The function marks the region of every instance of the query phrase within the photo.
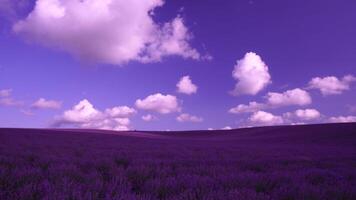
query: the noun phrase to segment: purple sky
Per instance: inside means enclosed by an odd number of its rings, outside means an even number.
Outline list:
[[[296,1],[274,0],[228,0],[224,1],[212,0],[199,1],[179,0],[166,1],[152,0],[0,0],[0,127],[64,127],[95,128],[119,130],[136,129],[156,130],[215,129],[268,125],[356,121],[356,4],[354,0],[337,1],[307,0]]]

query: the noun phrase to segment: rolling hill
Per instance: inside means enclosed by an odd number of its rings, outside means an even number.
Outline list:
[[[345,123],[341,124],[326,124],[248,128],[231,130],[162,132],[156,131],[143,131],[121,132],[97,130],[69,129],[20,129],[6,128],[0,129],[0,199],[172,199],[312,199],[356,199],[356,123]]]

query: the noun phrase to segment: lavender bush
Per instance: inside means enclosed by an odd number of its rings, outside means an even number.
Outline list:
[[[117,133],[105,131],[13,129],[0,129],[0,200],[26,199],[93,199],[140,200],[168,199],[177,200],[232,200],[273,199],[288,200],[301,199],[352,200],[356,198],[356,124],[332,124],[304,126],[255,128],[226,131],[150,132]]]

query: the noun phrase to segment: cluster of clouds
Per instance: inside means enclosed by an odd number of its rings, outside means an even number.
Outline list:
[[[310,95],[307,91],[304,90],[299,88],[295,88],[281,93],[273,92],[268,92],[266,96],[263,98],[265,98],[265,102],[263,103],[259,103],[254,101],[250,102],[246,105],[247,104],[240,104],[235,107],[231,108],[228,113],[238,114],[243,113],[252,113],[260,110],[277,108],[286,106],[290,106],[294,105],[299,106],[303,106],[308,105],[312,103],[312,99]]]
[[[71,127],[97,129],[119,130],[122,131],[134,129],[131,123],[131,118],[140,110],[150,113],[141,116],[141,120],[148,122],[158,120],[158,117],[153,114],[154,113],[164,115],[175,113],[180,113],[175,119],[179,122],[191,122],[195,123],[203,121],[203,118],[187,113],[181,113],[182,109],[182,101],[179,100],[177,96],[169,94],[156,93],[147,96],[141,99],[137,99],[134,104],[137,109],[126,106],[117,106],[103,110],[103,111],[97,109],[89,100],[85,99],[82,100],[70,109],[66,110],[60,115],[56,116],[51,126],[56,127]],[[12,89],[4,89],[0,91],[0,106],[17,106],[22,108],[21,112],[27,115],[34,115],[33,111],[42,110],[58,110],[62,108],[62,101],[48,100],[44,98],[40,98],[30,104],[26,104],[22,101],[17,101],[12,98]],[[191,95],[197,92],[197,87],[189,76],[182,76],[176,85],[177,89],[177,93],[188,95]]]
[[[277,116],[267,112],[263,111],[259,111],[255,112],[250,116],[248,120],[253,124],[256,124],[264,126],[271,125],[276,125],[283,124],[284,122],[282,117],[281,116]]]
[[[252,113],[250,117],[246,120],[244,125],[240,127],[264,126],[283,125],[287,124],[292,125],[299,124],[303,124],[321,119],[323,116],[319,111],[315,109],[308,108],[306,109],[298,109],[293,112],[286,112],[280,115],[276,115],[272,113],[261,110]],[[333,122],[330,117],[327,121],[328,122]]]
[[[148,96],[145,98],[136,100],[135,105],[138,109],[154,112],[161,114],[168,114],[177,112],[181,112],[182,110],[181,104],[176,96],[168,94],[166,95],[160,93],[156,93]],[[198,88],[191,80],[190,76],[186,75],[186,76],[181,77],[176,85],[177,89],[177,92],[182,94],[191,95],[197,93]],[[200,117],[196,116],[186,113],[182,113],[175,119],[180,122],[201,122],[204,120]],[[152,121],[158,118],[148,113],[148,115],[141,116],[144,121]]]
[[[182,17],[179,15],[170,21],[162,24],[154,21],[155,10],[164,4],[164,0],[108,0],[96,1],[90,0],[86,1],[76,0],[37,0],[34,8],[25,19],[19,20],[13,25],[13,31],[28,41],[29,41],[64,51],[82,60],[108,64],[121,65],[125,64],[131,61],[136,61],[145,63],[150,62],[159,62],[163,57],[174,55],[197,60],[208,58],[207,56],[202,56],[196,49],[192,48],[189,43],[193,36],[188,29]]]
[[[23,101],[17,100],[12,96],[13,89],[3,89],[1,90],[0,91],[0,107],[16,107],[21,108],[21,112],[27,115],[34,115],[33,111],[37,110],[50,109],[60,109],[62,105],[62,102],[53,100],[47,100],[44,98],[40,98],[32,103],[28,105]]]
[[[318,89],[323,96],[342,94],[341,93],[350,89],[351,83],[356,81],[355,77],[351,75],[347,75],[339,79],[333,76],[312,78],[306,87],[290,89],[282,92],[268,92],[262,97],[264,101],[260,102],[252,101],[246,104],[240,104],[228,110],[228,113],[237,114],[249,113],[250,115],[243,123],[241,127],[262,126],[289,124],[301,124],[311,122],[356,122],[356,116],[337,116],[328,118],[315,109],[310,107],[313,101],[309,90]],[[154,93],[134,102],[134,108],[127,106],[116,106],[102,111],[95,108],[93,104],[86,99],[84,99],[70,109],[64,111],[62,115],[56,117],[52,125],[56,127],[76,127],[81,128],[119,130],[122,131],[134,129],[131,123],[131,118],[137,114],[140,109],[144,114],[140,118],[146,122],[160,120],[156,115],[165,115],[177,113],[176,122],[187,122],[196,123],[203,122],[204,118],[187,113],[182,113],[182,102],[177,96],[170,94]],[[243,59],[239,60],[232,73],[238,75],[234,76],[238,81],[232,95],[255,95],[271,83],[271,77],[268,73],[268,67],[262,60],[260,56],[254,53],[247,53]],[[197,94],[198,86],[194,84],[190,76],[186,75],[179,79],[176,85],[176,94],[187,95]],[[27,107],[31,110],[24,110],[27,114],[35,110],[44,109],[60,109],[62,106],[62,102],[43,98],[39,98]],[[0,90],[0,106],[15,106],[24,107],[24,102],[20,101],[14,100],[11,89]],[[266,111],[289,106],[298,107],[309,107],[277,115]],[[255,81],[254,79],[261,75],[265,81]],[[232,129],[229,125],[222,129]],[[244,87],[248,82],[249,86],[245,88]],[[256,77],[253,75],[257,69]]]
[[[312,79],[309,83],[309,87],[308,88],[312,89],[316,89],[320,90],[321,93],[326,96],[329,95],[335,95],[340,94],[345,91],[350,89],[350,87],[351,83],[356,81],[356,77],[352,75],[347,75],[340,79],[334,76],[329,76],[321,78],[320,77],[316,77]]]
[[[255,95],[264,89],[270,84],[272,83],[271,76],[269,72],[269,67],[265,63],[260,56],[253,52],[247,52],[242,59],[238,60],[236,65],[234,67],[232,74],[233,77],[237,82],[234,89],[231,93],[234,95]],[[324,95],[335,95],[340,94],[345,91],[349,90],[352,82],[356,82],[356,77],[352,75],[346,75],[340,79],[334,76],[319,77],[315,77],[310,80],[308,84],[307,89],[318,89]]]
[[[155,93],[146,97],[142,99],[137,99],[135,102],[135,107],[138,109],[150,112],[161,114],[169,114],[178,112],[179,114],[182,110],[182,104],[176,96],[169,94]],[[190,76],[187,75],[180,78],[180,79],[176,85],[177,89],[177,92],[182,94],[191,95],[197,93],[198,86],[193,83]],[[202,122],[203,118],[186,113],[182,113],[175,118],[179,122]],[[157,117],[151,114],[148,114],[141,117],[141,119],[147,122],[159,119]]]
[[[165,56],[179,56],[185,59],[201,60],[212,58],[209,56],[203,56],[189,44],[193,37],[183,18],[179,15],[165,23],[158,23],[154,19],[156,9],[164,5],[164,0],[103,0],[99,1],[89,0],[36,0],[33,10],[23,19],[14,22],[12,30],[27,41],[66,52],[81,60],[117,65],[121,65],[134,61],[144,63],[161,61]],[[318,120],[324,117],[319,111],[310,107],[313,101],[309,91],[318,90],[323,96],[338,95],[350,89],[352,83],[356,81],[356,77],[352,75],[347,75],[341,78],[333,76],[315,77],[310,80],[305,87],[291,89],[280,92],[267,92],[261,102],[253,101],[233,107],[228,112],[234,114],[250,113],[246,121],[248,126],[265,125],[274,125],[299,123]],[[70,109],[64,111],[62,115],[56,117],[53,125],[58,127],[71,126],[82,128],[91,128],[117,130],[132,130],[131,119],[140,110],[146,113],[140,118],[147,122],[158,120],[157,115],[177,114],[176,118],[177,122],[202,122],[204,118],[187,113],[183,113],[182,101],[175,95],[171,94],[154,93],[136,100],[133,107],[125,106],[116,106],[103,110],[99,110],[85,98]],[[248,95],[257,95],[273,83],[268,64],[259,55],[253,52],[249,52],[237,61],[232,72],[232,77],[236,82],[234,88],[230,93],[235,96]],[[16,106],[24,108],[27,113],[41,109],[61,109],[63,102],[41,98],[26,106],[23,101],[19,101],[13,98],[11,89],[0,90],[0,106]],[[198,86],[194,83],[189,75],[184,75],[176,85],[176,92],[180,95],[192,95],[198,93]],[[0,0],[0,15],[15,16],[15,10],[21,7],[26,7],[26,3],[16,4],[9,0]],[[339,116],[328,118],[327,122],[349,122],[356,121],[356,116]],[[275,109],[288,106],[303,107],[294,111],[276,115],[268,111]],[[229,125],[223,129],[232,129]]]
[[[352,75],[347,75],[339,79],[335,76],[319,77],[315,77],[311,79],[305,88],[298,88],[287,90],[283,92],[269,92],[263,96],[264,102],[260,102],[252,101],[247,104],[240,104],[232,108],[230,108],[228,112],[234,114],[251,113],[251,115],[246,121],[247,126],[262,126],[286,124],[296,124],[295,120],[303,121],[298,123],[303,123],[306,121],[311,121],[321,119],[323,116],[318,110],[310,108],[306,109],[299,109],[293,112],[287,112],[279,116],[265,111],[267,110],[290,106],[309,106],[312,102],[312,98],[308,90],[317,89],[324,96],[341,94],[350,89],[351,83],[356,81],[356,77]],[[232,92],[233,95],[255,95],[267,87],[272,82],[268,67],[262,60],[260,56],[252,52],[248,52],[242,59],[238,60],[233,71],[233,78],[237,80],[235,88]],[[326,122],[354,122],[356,118],[355,116],[341,116],[337,117],[330,117]]]
[[[32,11],[24,18],[13,17],[21,7],[26,7],[28,0],[23,3],[6,0],[0,0],[0,12],[10,18],[16,18],[12,27],[12,31],[27,41],[66,52],[81,60],[118,65],[122,65],[132,61],[145,63],[150,62],[158,62],[167,56],[178,56],[188,59],[198,60],[211,59],[208,55],[203,56],[189,44],[193,36],[186,25],[184,19],[178,15],[166,23],[159,23],[154,20],[155,10],[164,5],[164,0],[134,0],[130,1],[120,0],[87,1],[75,0],[36,0]],[[133,112],[132,108],[125,106],[114,107],[101,111],[96,109],[88,100],[84,99],[70,109],[64,112],[61,116],[57,116],[54,125],[59,127],[69,125],[84,128],[104,128],[118,130],[124,130],[130,128],[130,121],[128,116],[124,117],[116,113]],[[137,99],[134,105],[139,110],[160,114],[180,113],[182,109],[181,103],[176,96],[169,94],[154,93],[142,99]],[[42,109],[58,109],[62,108],[62,102],[41,98],[25,107],[24,102],[16,101],[10,97],[11,90],[3,90],[0,94],[0,105],[9,106],[22,106],[26,108],[23,113],[27,113],[32,115],[32,111]],[[176,85],[178,93],[189,95],[197,93],[198,87],[194,84],[189,76],[183,76]],[[202,121],[202,118],[185,113],[177,117],[177,121],[186,122],[195,122]],[[152,114],[147,114],[141,117],[145,121],[153,121],[159,119]]]
[[[295,111],[295,116],[303,120],[312,120],[317,119],[321,117],[321,115],[319,111],[315,109],[299,109]]]
[[[183,113],[181,114],[175,119],[179,122],[202,122],[203,120],[203,118],[197,116],[191,115],[187,113]]]
[[[352,122],[356,122],[356,116],[340,116],[336,117],[332,117],[328,120],[331,122],[340,123]]]
[[[133,108],[126,106],[117,106],[101,111],[94,107],[94,105],[86,99],[81,100],[78,104],[74,105],[71,109],[64,111],[62,115],[56,117],[52,125],[55,127],[60,127],[73,126],[79,128],[104,129],[122,131],[132,130],[131,119],[139,110],[150,113],[141,116],[141,119],[146,122],[158,120],[158,117],[153,114],[154,113],[161,115],[165,115],[175,113],[180,113],[175,119],[179,122],[191,122],[195,123],[202,122],[203,118],[187,113],[181,113],[182,110],[182,104],[176,96],[169,94],[156,93],[147,96],[141,99],[137,99],[134,104],[135,108]],[[184,76],[177,82],[177,92],[189,95],[197,92],[197,86],[193,84],[190,76]],[[44,100],[40,99],[33,105],[38,105],[40,104],[44,107],[54,107],[56,102],[48,101],[45,103],[41,102]]]
[[[314,109],[299,109],[293,112],[287,112],[282,115],[275,115],[271,113],[264,111],[257,111],[252,114],[248,119],[248,121],[247,125],[252,126],[257,126],[255,125],[262,126],[278,125],[287,124],[301,124],[306,122],[304,121],[310,121],[320,119],[322,116],[318,110]],[[299,120],[298,123],[294,121]]]
[[[286,92],[281,93],[273,92],[269,92],[267,95],[267,104],[276,107],[284,106],[295,105],[301,106],[310,104],[312,103],[312,99],[310,95],[307,91],[304,90],[299,88],[295,88],[295,89],[284,91]]]
[[[172,95],[166,94],[168,95],[164,95],[160,93],[156,93],[148,96],[145,98],[136,100],[135,105],[138,108],[144,110],[152,111],[157,112],[161,114],[167,114],[175,112],[179,112],[181,109],[179,105],[177,97]]]
[[[52,126],[57,127],[70,126],[74,126],[79,128],[102,129],[122,131],[126,131],[131,129],[129,124],[131,123],[130,119],[137,111],[133,108],[125,106],[118,106],[110,108],[105,109],[105,111],[101,111],[95,108],[86,98],[81,101],[70,109],[65,111],[62,115],[56,118]]]

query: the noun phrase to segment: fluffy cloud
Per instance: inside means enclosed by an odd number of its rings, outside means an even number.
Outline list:
[[[238,81],[235,86],[235,88],[232,92],[233,95],[242,95],[240,94],[256,95],[260,91],[266,87],[271,81],[271,77],[268,71],[268,67],[262,60],[260,56],[253,52],[245,53],[244,59],[238,60],[236,64],[232,74],[234,79]]]
[[[265,103],[251,102],[250,103],[246,105],[244,104],[240,104],[235,107],[231,108],[228,112],[234,114],[247,113],[251,113],[256,112],[260,110],[277,108],[280,107],[293,105],[302,106],[307,105],[312,103],[312,99],[310,95],[307,91],[297,88],[296,89],[288,90],[282,93],[270,92],[266,95],[266,101]]]
[[[305,125],[307,123],[301,122],[293,122],[289,124],[293,126],[300,125]]]
[[[343,79],[338,79],[337,77],[333,76],[329,76],[321,78],[320,77],[316,77],[312,79],[309,83],[309,88],[312,89],[319,89],[323,95],[333,95],[340,94],[344,91],[349,90],[352,82],[356,81],[356,77],[352,75],[347,75],[342,78]]]
[[[232,130],[232,127],[228,126],[226,126],[221,129],[223,130]]]
[[[292,90],[288,90],[282,93],[270,92],[267,95],[267,103],[272,106],[281,107],[279,106],[297,105],[302,106],[310,104],[312,101],[312,99],[308,92],[304,90],[297,88]]]
[[[85,1],[79,0],[37,0],[34,8],[27,18],[19,21],[13,25],[14,32],[22,36],[28,40],[36,42],[45,46],[56,48],[67,52],[81,59],[90,60],[96,62],[121,65],[134,60],[142,62],[153,62],[160,61],[164,56],[173,55],[178,55],[184,58],[200,59],[201,57],[197,51],[189,45],[189,41],[192,37],[184,23],[183,19],[178,16],[170,22],[160,25],[153,20],[154,10],[164,4],[163,0],[100,0],[102,1],[90,0]]]
[[[203,118],[192,115],[185,113],[183,113],[179,115],[176,119],[177,121],[182,122],[202,122],[203,120]]]
[[[210,56],[201,56],[198,51],[193,48],[189,46],[189,41],[192,37],[187,28],[184,24],[184,22],[182,18],[178,16],[173,21],[169,23],[165,23],[165,24],[161,30],[157,30],[157,35],[151,37],[155,37],[154,41],[150,42],[145,50],[145,54],[138,59],[143,62],[147,62],[160,61],[163,56],[174,55],[178,55],[184,58],[189,58],[197,60],[199,59],[210,60]]]
[[[192,82],[190,78],[190,76],[183,76],[177,84],[178,92],[181,93],[187,94],[189,95],[197,92],[198,87],[194,84]]]
[[[253,102],[251,102],[247,105],[243,104],[239,104],[239,105],[235,107],[230,109],[229,112],[230,113],[236,114],[245,113],[252,113],[260,110],[266,107],[266,105],[261,103]]]
[[[68,125],[73,126],[80,128],[100,129],[115,130],[123,131],[126,130],[130,130],[130,120],[128,117],[132,115],[132,112],[127,112],[128,110],[132,111],[131,109],[125,106],[110,108],[103,112],[95,108],[88,100],[84,99],[74,106],[70,110],[66,110],[61,116],[57,118],[53,124],[53,126],[59,127]],[[120,111],[125,111],[124,113]]]
[[[283,114],[283,119],[285,124],[295,125],[304,124],[305,124],[306,121],[311,121],[320,119],[322,116],[320,112],[318,110],[314,109],[299,109],[293,112],[287,112]]]
[[[157,112],[161,114],[166,114],[180,111],[180,109],[177,98],[174,96],[167,94],[169,95],[164,95],[160,93],[155,93],[157,94],[150,95],[146,97],[146,98],[142,100],[140,99],[136,100],[135,104],[138,109],[146,110],[151,111]]]
[[[299,118],[299,119],[306,120],[314,120],[320,118],[321,115],[319,111],[315,109],[299,109],[295,111],[295,116]]]
[[[284,122],[283,118],[281,116],[277,116],[267,112],[263,111],[258,111],[254,113],[249,117],[249,122],[253,124],[254,125],[262,126],[277,125],[283,124]]]
[[[103,115],[99,110],[95,109],[93,105],[86,99],[84,99],[74,106],[73,107],[72,109],[68,110],[63,113],[63,122],[78,123],[84,123],[82,124],[89,123],[100,119],[104,116]]]
[[[118,106],[116,107],[110,108],[105,110],[106,114],[107,114],[112,117],[114,118],[117,117],[115,118],[119,117],[123,117],[126,118],[131,116],[135,114],[136,112],[136,110],[127,106]]]
[[[47,100],[43,98],[41,98],[39,99],[31,105],[32,108],[39,109],[57,109],[61,108],[62,103],[58,101],[52,100]]]
[[[152,121],[156,119],[156,117],[150,114],[149,114],[142,116],[141,119],[147,122]]]
[[[329,122],[338,123],[354,122],[356,122],[356,116],[340,116],[336,117],[333,117],[329,118]]]

